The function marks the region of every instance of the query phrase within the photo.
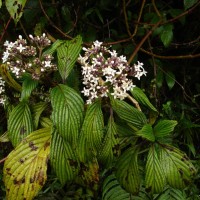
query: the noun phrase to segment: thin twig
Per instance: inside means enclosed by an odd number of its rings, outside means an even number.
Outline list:
[[[4,158],[0,160],[0,164],[4,162],[7,158],[6,156],[5,158]]]
[[[140,49],[143,44],[148,38],[152,33],[160,24],[162,21],[161,19],[160,21],[158,21],[152,29],[145,35],[141,41],[136,47],[134,51],[128,61],[129,65],[130,64],[136,55],[137,53]]]
[[[1,42],[4,36],[9,25],[12,18],[10,17],[6,25],[0,38],[0,42]]]
[[[132,97],[128,94],[127,98],[132,102],[139,111],[141,111],[141,109],[138,102]]]
[[[39,0],[40,6],[42,11],[46,18],[49,22],[51,26],[55,28],[61,35],[62,33],[62,36],[69,39],[73,39],[73,38],[65,33],[55,25],[51,19],[49,17],[45,11],[42,4],[42,0]]]

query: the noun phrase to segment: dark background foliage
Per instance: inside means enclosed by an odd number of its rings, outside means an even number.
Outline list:
[[[89,46],[95,40],[103,41],[106,46],[112,45],[117,50],[118,54],[122,54],[126,55],[132,65],[137,60],[144,62],[145,69],[148,71],[148,76],[143,78],[135,84],[142,88],[159,111],[159,116],[168,119],[174,119],[178,121],[178,125],[173,136],[173,144],[186,152],[194,161],[197,168],[199,163],[200,143],[199,131],[200,123],[200,84],[199,80],[200,74],[200,50],[199,46],[200,40],[200,1],[191,0],[171,0],[167,1],[161,0],[156,1],[152,0],[115,0],[96,0],[98,1],[86,0],[67,1],[61,0],[56,1],[40,0],[28,0],[23,11],[23,15],[17,24],[11,18],[3,2],[0,11],[0,56],[4,50],[3,44],[6,40],[13,41],[17,39],[19,34],[27,38],[29,34],[41,35],[44,31],[52,41],[59,39],[71,39],[77,35],[81,35],[85,46]],[[51,192],[59,193],[61,196],[71,191],[76,191],[76,188],[68,187],[67,192],[59,184],[53,175],[49,171],[49,180],[46,187],[46,193]],[[0,159],[2,159],[11,151],[12,147],[7,143],[0,143]],[[0,126],[0,131],[2,135],[6,129],[4,109],[0,108],[1,115]],[[200,186],[199,175],[198,173],[193,190],[196,191]],[[1,194],[4,190],[0,175]],[[1,164],[0,174],[2,173],[3,160]]]

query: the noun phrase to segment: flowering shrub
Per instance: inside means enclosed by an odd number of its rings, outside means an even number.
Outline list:
[[[50,46],[49,40],[44,33],[41,37],[30,36],[31,45],[27,45],[27,41],[20,36],[16,42],[5,42],[6,49],[3,55],[1,68],[4,80],[0,77],[0,95],[4,95],[5,90],[4,86],[8,83],[7,87],[18,90],[20,98],[12,102],[6,101],[5,96],[1,96],[0,104],[8,103],[4,106],[8,116],[7,137],[15,148],[8,156],[4,165],[4,180],[7,199],[32,200],[43,187],[47,178],[47,162],[49,161],[52,168],[61,184],[73,184],[87,188],[94,199],[100,198],[104,200],[116,196],[116,191],[121,194],[116,198],[122,199],[125,195],[128,199],[132,196],[139,194],[155,194],[163,192],[166,187],[185,188],[195,175],[196,170],[187,155],[168,142],[177,123],[173,120],[160,120],[156,123],[157,111],[142,90],[134,85],[134,78],[138,79],[147,73],[143,67],[143,63],[138,62],[131,67],[123,55],[118,56],[117,52],[104,47],[101,42],[96,41],[90,48],[83,47],[84,55],[80,55],[82,40],[79,35],[71,41],[58,40]],[[73,80],[73,84],[68,84],[67,80],[73,72],[77,59],[82,66],[83,81],[79,87],[84,89],[80,92],[75,87],[76,76]],[[43,100],[38,92],[45,88],[51,92],[47,95],[48,101]],[[59,71],[60,75],[56,74],[56,83],[52,81],[55,77],[49,77],[47,71]],[[148,119],[145,113],[153,113],[154,118]],[[52,63],[55,53],[58,66]],[[81,92],[88,98],[85,105]],[[138,108],[139,103],[145,111],[144,113]],[[44,75],[48,81],[40,81]],[[7,71],[3,69],[7,69],[12,73],[12,77]],[[131,102],[125,101],[128,96]],[[106,101],[101,100],[106,97]],[[97,193],[102,197],[97,197]],[[9,105],[12,109],[8,109]]]
[[[88,97],[87,103],[89,104],[95,101],[99,97],[107,97],[109,92],[115,99],[118,98],[122,100],[127,96],[127,92],[134,87],[132,80],[127,77],[130,76],[135,77],[139,79],[142,75],[146,75],[146,72],[143,67],[143,63],[138,62],[138,64],[134,64],[134,67],[130,67],[126,59],[123,55],[118,57],[115,50],[112,51],[102,45],[103,42],[95,41],[91,48],[82,48],[86,52],[82,58],[81,54],[78,59],[82,65],[83,84],[85,85],[82,92],[84,95]]]

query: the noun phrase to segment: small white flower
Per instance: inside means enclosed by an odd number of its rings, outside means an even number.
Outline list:
[[[102,42],[100,42],[97,40],[94,42],[93,43],[95,47],[100,47],[102,44]]]
[[[21,44],[15,49],[19,50],[20,54],[23,50],[27,49]]]
[[[45,68],[50,68],[51,66],[51,61],[45,61],[44,64]]]
[[[22,40],[22,36],[20,35],[19,34],[19,39]]]
[[[2,60],[4,60],[1,62],[5,63],[7,61],[10,54],[8,51],[5,51],[3,54]]]
[[[117,53],[116,50],[115,50],[108,52],[112,55],[110,56],[117,57]]]

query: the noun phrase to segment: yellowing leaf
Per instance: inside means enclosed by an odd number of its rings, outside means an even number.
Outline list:
[[[185,153],[174,147],[169,145],[162,145],[162,148],[160,152],[160,162],[162,167],[167,181],[169,185],[175,188],[182,189],[188,185],[191,181],[193,176],[196,174],[196,170],[191,162]]]
[[[44,184],[47,178],[46,172],[47,168],[47,162],[50,150],[51,128],[44,128],[31,133],[29,136],[22,140],[22,141],[16,148],[16,149],[11,152],[5,162],[3,173],[4,173],[4,179],[6,190],[6,199],[12,200],[25,200],[23,199],[29,200],[33,199],[38,193]]]
[[[26,0],[7,0],[5,1],[7,9],[12,18],[14,19],[15,23],[17,23],[21,17],[23,12],[23,9],[26,3]]]

